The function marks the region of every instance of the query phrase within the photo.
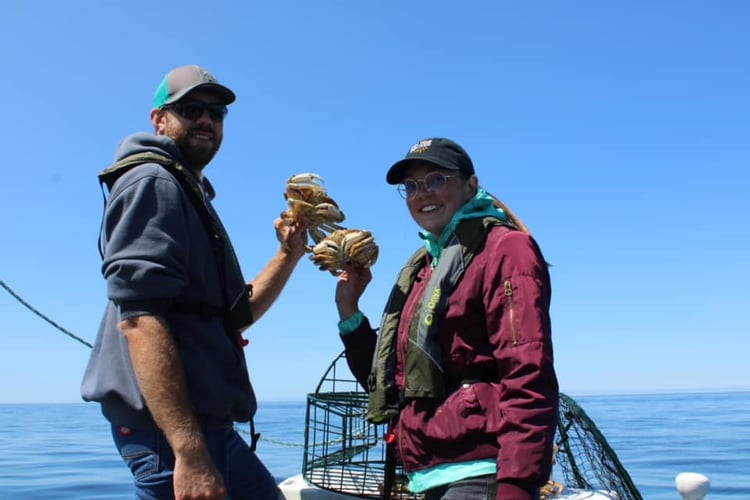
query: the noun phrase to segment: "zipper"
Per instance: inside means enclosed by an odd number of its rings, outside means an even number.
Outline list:
[[[512,286],[510,280],[506,280],[504,283],[505,295],[507,297],[508,309],[509,318],[512,336],[513,342],[513,346],[517,346],[517,338],[515,325],[514,321],[513,300],[513,291]]]

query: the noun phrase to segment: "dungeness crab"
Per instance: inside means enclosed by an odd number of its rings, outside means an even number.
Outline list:
[[[296,174],[288,179],[284,196],[288,203],[288,209],[282,213],[283,220],[288,223],[304,220],[308,223],[308,234],[314,243],[319,243],[330,233],[344,228],[338,224],[343,221],[345,217],[334,200],[330,197],[322,186],[323,180],[321,176],[313,173]]]
[[[379,251],[378,247],[375,243],[372,234],[368,231],[352,229],[341,229],[335,231],[314,246],[310,258],[322,271],[328,270],[333,276],[339,276],[342,272],[344,265],[349,262],[365,267],[369,267],[376,263]]]
[[[347,229],[339,224],[346,218],[338,205],[327,193],[323,186],[323,179],[320,175],[312,173],[292,175],[287,182],[285,196],[289,208],[280,215],[287,224],[299,221],[306,221],[308,233],[314,244],[306,249],[312,253],[310,259],[323,271],[329,271],[333,276],[338,276],[342,273],[344,265],[350,262],[366,267],[372,266],[377,259],[379,250],[371,233],[363,230]]]

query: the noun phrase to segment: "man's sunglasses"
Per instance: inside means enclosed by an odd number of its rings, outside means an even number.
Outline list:
[[[436,193],[442,191],[446,186],[448,178],[457,177],[456,175],[445,175],[439,172],[431,172],[422,179],[405,179],[397,188],[398,191],[404,199],[409,200],[413,199],[417,195],[419,188],[419,183],[423,184],[424,188],[427,193]]]
[[[215,123],[222,123],[229,110],[225,105],[216,103],[207,103],[200,101],[188,101],[186,102],[178,102],[165,105],[161,108],[173,111],[183,118],[190,120],[196,120],[202,116],[207,110],[210,118]]]

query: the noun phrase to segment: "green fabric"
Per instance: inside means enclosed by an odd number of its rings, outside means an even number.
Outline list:
[[[432,234],[424,230],[419,233],[425,244],[427,250],[433,258],[431,265],[433,268],[438,265],[441,254],[446,243],[453,234],[458,223],[463,220],[482,217],[494,217],[507,224],[508,222],[507,216],[503,210],[494,206],[494,200],[487,193],[484,189],[480,187],[475,196],[456,212],[449,223],[444,229],[437,241]]]
[[[408,486],[409,490],[414,493],[420,493],[441,486],[472,477],[476,477],[491,474],[496,474],[497,468],[496,461],[491,459],[486,459],[467,462],[442,464],[437,466],[415,472],[407,473],[409,481]]]
[[[411,257],[400,273],[389,298],[381,322],[380,332],[377,338],[373,363],[368,380],[368,387],[370,391],[368,401],[367,418],[376,423],[385,421],[398,415],[399,409],[399,398],[395,382],[395,374],[392,370],[395,366],[395,339],[398,325],[404,304],[418,272],[425,264],[426,250],[420,247]]]
[[[357,311],[355,314],[345,320],[339,321],[338,326],[340,335],[344,336],[356,330],[361,324],[364,318],[362,311]]]
[[[168,85],[167,77],[165,77],[157,89],[155,93],[153,102],[155,108],[159,108],[163,106],[166,102],[169,96]]]

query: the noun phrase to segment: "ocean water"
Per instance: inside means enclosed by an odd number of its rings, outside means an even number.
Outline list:
[[[576,401],[596,424],[618,456],[645,500],[680,499],[673,483],[679,472],[698,472],[709,476],[712,486],[706,500],[734,499],[750,500],[750,392],[575,397]],[[0,499],[105,499],[132,498],[131,477],[112,445],[108,426],[95,404],[77,403],[73,404],[0,404]],[[263,434],[258,453],[279,481],[301,472],[306,409],[306,403],[261,403],[255,429]]]

